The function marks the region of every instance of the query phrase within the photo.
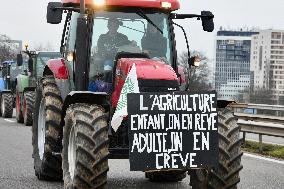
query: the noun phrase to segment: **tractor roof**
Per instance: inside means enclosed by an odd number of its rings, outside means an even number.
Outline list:
[[[21,51],[24,53],[29,53],[33,55],[44,54],[60,54],[60,52],[56,51]]]
[[[5,61],[1,63],[4,65],[5,64],[13,64],[17,62],[13,61]]]
[[[180,8],[180,5],[178,0],[85,0],[86,4],[86,5],[91,6],[93,5],[96,6],[96,3],[104,4],[105,6],[109,6],[128,7],[135,7],[148,8],[167,9],[171,11],[172,11],[176,10]],[[77,5],[81,4],[80,3],[80,0],[62,0],[62,3],[66,5],[72,4]]]
[[[60,54],[60,52],[54,51],[36,51],[35,50],[36,54],[41,54],[39,53],[44,54]]]

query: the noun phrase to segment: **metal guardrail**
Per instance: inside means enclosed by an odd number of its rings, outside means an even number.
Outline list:
[[[284,111],[284,106],[282,105],[275,105],[259,104],[248,104],[247,108],[256,109],[269,110],[280,111]]]
[[[284,117],[272,116],[264,115],[254,114],[250,114],[240,113],[236,112],[235,114],[234,112],[235,116],[236,116],[240,119],[247,121],[251,121],[264,122],[269,123],[280,124],[284,125]]]
[[[283,137],[284,139],[284,126],[282,125],[270,125],[269,123],[267,124],[261,124],[257,122],[255,122],[239,120],[238,124],[241,126],[241,131],[243,132],[259,134],[264,135],[279,137]]]
[[[234,113],[237,118],[238,116],[238,123],[241,127],[241,131],[245,134],[243,134],[245,141],[245,137],[246,133],[250,133],[259,134],[260,151],[262,151],[262,135],[274,136],[279,137],[283,137],[284,139],[284,118],[282,117],[266,115],[256,114],[251,114],[241,113],[237,111]],[[254,104],[233,104],[232,107],[239,110],[240,109],[247,109],[245,108],[254,109],[265,110],[280,111],[284,111],[284,106],[278,105],[255,104]]]
[[[265,110],[283,111],[284,111],[284,106],[282,105],[275,105],[259,104],[255,104],[239,103],[232,103],[230,106],[234,108],[243,108]]]

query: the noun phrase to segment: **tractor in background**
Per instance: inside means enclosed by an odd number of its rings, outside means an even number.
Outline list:
[[[0,68],[0,94],[1,98],[0,105],[0,115],[3,117],[7,118],[11,118],[13,114],[14,101],[14,97],[16,84],[16,77],[19,72],[19,69],[15,61],[5,61],[1,63]]]
[[[180,8],[179,0],[137,0],[133,1],[119,0],[62,0],[62,2],[53,2],[48,4],[47,13],[47,23],[58,24],[62,21],[63,10],[66,14],[61,43],[62,59],[49,60],[36,87],[35,108],[33,116],[32,140],[35,175],[41,180],[59,180],[64,179],[64,188],[76,188],[80,189],[105,188],[107,183],[108,159],[118,159],[129,158],[128,122],[126,117],[116,132],[109,123],[116,110],[122,87],[131,68],[135,64],[137,71],[137,78],[140,92],[167,92],[180,91],[189,87],[180,87],[186,80],[182,78],[184,74],[179,73],[177,62],[177,53],[175,39],[174,26],[180,27],[184,31],[183,27],[174,22],[178,19],[197,18],[202,21],[203,30],[209,32],[214,31],[213,14],[208,11],[203,11],[199,14],[178,14],[173,12]],[[218,100],[218,142],[214,148],[219,149],[218,164],[215,168],[203,166],[194,169],[168,170],[145,170],[145,176],[152,181],[179,181],[185,178],[186,174],[190,174],[190,184],[193,189],[222,188],[237,188],[237,184],[240,180],[239,173],[242,168],[241,161],[241,139],[239,138],[240,128],[228,106],[231,102]],[[147,32],[158,33],[159,37],[144,41],[143,39],[152,35]],[[192,67],[198,58],[192,57],[187,61]],[[118,30],[120,34],[115,38],[111,35]],[[186,33],[184,32],[185,40],[188,45]],[[212,158],[208,155],[204,158]]]
[[[48,59],[60,58],[61,54],[58,52],[31,51],[29,51],[26,45],[26,49],[17,55],[17,63],[20,69],[20,72],[17,76],[16,93],[15,91],[16,97],[16,118],[18,123],[23,123],[27,126],[32,126],[32,115],[34,107],[35,93],[36,82],[42,77],[43,70],[47,63]]]

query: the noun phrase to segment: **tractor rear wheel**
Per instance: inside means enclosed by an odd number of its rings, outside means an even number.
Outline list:
[[[2,93],[1,104],[1,113],[2,117],[7,118],[12,118],[13,112],[13,95],[10,93]]]
[[[34,161],[34,165],[35,173],[39,180],[62,180],[62,162],[61,153],[62,145],[61,141],[62,137],[62,127],[60,126],[61,120],[61,112],[63,104],[61,99],[60,92],[56,84],[55,79],[51,76],[45,76],[40,82],[37,87],[36,90],[35,108],[33,120],[32,135],[33,155]]]
[[[105,188],[107,180],[108,162],[108,129],[107,118],[104,113],[104,108],[94,105],[78,103],[69,106],[66,113],[64,130],[63,133],[63,154],[62,152],[63,162],[64,188],[69,189],[77,188],[78,189],[100,189]]]
[[[190,183],[193,189],[221,189],[236,189],[238,184],[240,180],[239,173],[242,168],[241,161],[241,157],[243,153],[241,151],[241,146],[242,140],[240,137],[240,126],[238,126],[237,121],[231,111],[227,108],[221,109],[218,113],[218,121],[219,143],[219,163],[217,167],[212,169],[198,169],[190,171]]]
[[[20,95],[17,91],[16,96],[16,119],[18,123],[24,123],[24,120],[23,115],[21,109],[21,102]]]
[[[33,116],[32,118],[33,114],[34,104],[35,92],[33,91],[28,91],[24,93],[24,97],[23,110],[24,110],[23,112],[24,124],[27,126],[31,126],[33,122]]]
[[[176,182],[181,181],[187,176],[186,171],[178,170],[180,171],[174,170],[170,170],[168,171],[161,171],[147,172],[145,173],[145,177],[149,179],[150,181],[155,182]]]

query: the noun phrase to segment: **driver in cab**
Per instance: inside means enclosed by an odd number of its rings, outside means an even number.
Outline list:
[[[127,36],[123,34],[118,32],[118,30],[120,23],[118,19],[114,18],[109,18],[107,27],[109,31],[105,34],[101,34],[98,40],[98,54],[103,58],[104,62],[104,70],[111,70],[113,66],[113,61],[115,57],[118,47],[126,45],[130,45],[134,43],[130,41],[129,41]]]
[[[102,60],[103,73],[98,75],[93,76],[89,84],[89,91],[100,92],[110,92],[111,88],[112,78],[112,72],[114,61],[114,59],[119,48],[120,47],[126,45],[136,45],[136,42],[132,41],[129,41],[127,36],[123,34],[118,32],[119,26],[120,26],[120,22],[118,19],[114,18],[110,18],[109,17],[107,26],[109,31],[105,34],[101,34],[99,37],[97,44],[98,48],[98,54]]]

